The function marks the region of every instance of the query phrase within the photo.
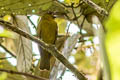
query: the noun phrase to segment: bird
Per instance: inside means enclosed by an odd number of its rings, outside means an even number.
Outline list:
[[[39,38],[46,43],[50,45],[54,45],[56,41],[58,32],[58,28],[57,24],[54,19],[55,18],[52,14],[46,13],[41,17],[41,18],[38,24],[37,30],[37,34],[38,38]],[[52,56],[51,53],[50,53],[44,49],[42,48],[40,48],[42,47],[38,45],[39,47],[40,57],[41,55],[40,64],[40,69],[42,70],[47,69],[45,70],[50,70],[50,60]]]

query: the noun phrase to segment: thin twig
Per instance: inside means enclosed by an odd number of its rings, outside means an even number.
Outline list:
[[[21,36],[25,36],[24,37],[33,41],[37,43],[43,48],[49,52],[55,57],[69,69],[76,75],[79,80],[87,80],[85,76],[81,73],[67,60],[54,46],[55,45],[49,45],[45,43],[41,40],[33,36],[28,33],[23,31],[19,28],[9,23],[2,20],[0,22],[1,26],[2,25],[6,28],[11,30],[21,35]]]
[[[100,15],[107,16],[108,14],[108,12],[103,8],[102,8],[90,0],[81,0],[84,2],[97,11]]]
[[[81,17],[81,15],[78,16],[71,19],[70,18],[67,14],[64,14],[69,21],[75,21]]]
[[[12,70],[0,69],[1,72],[6,72],[11,74],[15,74],[22,75],[36,79],[41,80],[49,80],[38,76],[36,76],[26,73],[13,71]]]
[[[13,58],[11,57],[3,57],[1,58],[0,59],[1,60],[8,59],[9,58]]]
[[[64,67],[60,77],[58,77],[62,79],[63,75],[64,76],[66,69],[65,67]]]
[[[27,16],[28,19],[33,26],[34,29],[36,29],[36,26],[35,25],[30,18],[30,16]]]
[[[71,21],[68,26],[68,28],[66,33],[68,36],[69,27],[70,29]]]
[[[82,22],[80,25],[81,29],[80,30],[80,34],[82,34],[82,30],[85,19],[85,15]]]
[[[16,58],[16,55],[15,55],[4,46],[1,44],[0,45],[6,52],[7,52],[15,58]]]
[[[79,22],[75,12],[73,6],[74,4],[74,2],[71,6],[74,16],[74,17],[76,20],[78,26],[81,30],[81,25],[80,27]],[[82,14],[81,12],[80,17]]]

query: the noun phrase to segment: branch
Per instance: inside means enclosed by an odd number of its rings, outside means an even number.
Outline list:
[[[77,41],[80,36],[79,32],[78,34],[75,34],[68,38],[67,39],[64,44],[64,47],[62,51],[63,56],[67,59],[68,59],[77,42]],[[66,68],[63,64],[59,63],[61,62],[57,60],[55,63],[55,65],[52,70],[51,72],[50,79],[51,80],[57,80],[57,76],[58,74],[62,76],[64,73],[66,69]]]
[[[76,75],[79,80],[86,80],[85,76],[76,69],[63,55],[52,45],[49,45],[45,43],[41,40],[31,35],[26,32],[22,31],[20,28],[16,27],[13,25],[9,23],[2,20],[0,22],[1,26],[2,25],[6,28],[7,28],[21,35],[21,36],[25,36],[24,37],[33,41],[37,43],[43,48],[49,52],[61,62],[69,69]]]
[[[103,8],[102,8],[90,0],[84,0],[80,1],[80,3],[76,6],[74,7],[73,5],[73,8],[76,8],[82,5],[83,3],[84,2],[89,5],[89,6],[93,8],[101,15],[108,15],[108,12]],[[62,5],[67,8],[71,8],[71,6],[66,5],[63,3],[56,0],[56,2],[60,3]],[[83,1],[83,2],[82,3],[82,1]]]
[[[1,44],[0,45],[6,52],[7,52],[15,58],[16,58],[16,55],[15,55],[11,52],[4,46]]]
[[[11,74],[15,74],[22,75],[36,79],[41,80],[47,80],[49,79],[42,78],[38,76],[36,76],[26,73],[13,71],[12,70],[0,69],[1,72],[6,72]]]
[[[102,8],[90,0],[81,0],[90,6],[91,7],[95,9],[99,14],[105,16],[103,15],[108,15],[108,12],[103,8]]]

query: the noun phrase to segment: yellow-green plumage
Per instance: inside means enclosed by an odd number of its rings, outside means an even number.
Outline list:
[[[49,14],[44,14],[41,19],[38,25],[37,30],[37,36],[42,40],[48,44],[55,44],[55,43],[57,36],[57,28],[58,30],[57,24],[54,20],[53,16]],[[40,69],[43,69],[41,70],[45,69],[49,70],[50,68],[50,63],[51,53],[50,53],[43,49],[39,46],[40,56],[41,56],[40,65]]]

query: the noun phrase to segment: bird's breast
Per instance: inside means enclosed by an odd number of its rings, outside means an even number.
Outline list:
[[[44,29],[42,29],[41,39],[45,42],[49,44],[54,44],[54,43],[56,39],[55,40],[57,33],[56,35],[57,30],[56,26],[57,28],[57,26],[53,24],[51,22],[47,23],[44,27]]]

